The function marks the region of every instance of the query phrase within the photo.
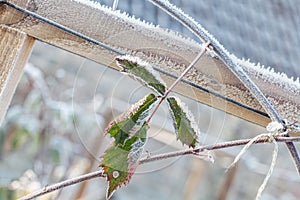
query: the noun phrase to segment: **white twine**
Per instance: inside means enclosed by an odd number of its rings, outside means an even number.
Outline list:
[[[228,167],[227,171],[236,164],[245,153],[250,147],[253,143],[259,139],[264,137],[268,137],[274,144],[274,149],[272,155],[272,161],[270,167],[266,176],[265,177],[263,182],[259,188],[255,199],[258,200],[260,200],[262,195],[262,193],[267,185],[268,182],[272,174],[275,167],[276,162],[278,154],[279,145],[278,144],[274,138],[272,133],[264,133],[266,134],[262,134],[258,135],[249,141],[243,148],[240,152],[235,158],[232,164]]]
[[[258,135],[249,141],[243,148],[240,152],[235,158],[232,164],[228,167],[227,171],[236,164],[245,153],[255,141],[256,141],[260,138],[265,137],[270,137],[270,134],[268,133],[264,133],[266,134],[262,134]]]
[[[270,136],[270,139],[271,137],[273,144],[274,142],[274,148],[272,157],[272,161],[268,172],[263,182],[259,188],[256,196],[256,200],[260,200],[261,198],[262,193],[264,190],[272,174],[275,167],[276,161],[277,159],[279,146],[275,139],[274,140],[273,136]]]

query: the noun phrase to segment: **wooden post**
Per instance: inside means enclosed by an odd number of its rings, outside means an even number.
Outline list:
[[[194,58],[200,50],[200,44],[194,41],[164,30],[131,18],[90,1],[78,0],[6,0],[11,4],[36,14],[35,16],[28,16],[21,12],[12,9],[7,5],[0,6],[0,23],[17,29],[37,39],[110,67],[117,68],[113,59],[117,56],[116,52],[106,49],[81,36],[86,36],[125,53],[142,58],[160,69],[163,77],[169,86],[175,79],[171,75],[179,76]],[[184,79],[190,83],[181,83],[173,90],[181,94],[254,123],[266,126],[270,121],[262,107],[247,89],[218,58],[206,54]],[[257,85],[277,110],[281,117],[292,122],[300,122],[299,112],[300,108],[300,82],[286,79],[271,71],[263,70],[242,60],[237,59],[236,61]],[[44,22],[40,17],[51,21]],[[74,31],[82,35],[75,35]]]
[[[5,115],[7,110],[7,109],[10,104],[13,95],[15,90],[23,71],[23,69],[30,54],[34,43],[35,39],[15,29],[3,26],[0,26],[0,125]]]

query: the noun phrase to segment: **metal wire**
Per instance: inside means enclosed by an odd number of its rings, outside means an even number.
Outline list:
[[[36,18],[51,25],[67,32],[75,36],[92,43],[103,48],[113,52],[120,55],[124,55],[125,53],[110,46],[94,39],[75,31],[65,26],[48,19],[41,16],[35,13],[25,9],[21,7],[6,1],[0,1],[0,3],[1,2],[23,13]]]
[[[0,0],[0,3],[2,3],[7,5],[25,14],[33,17],[39,20],[49,24],[62,30],[68,33],[94,44],[119,55],[125,55],[125,53],[110,46],[99,41],[89,37],[85,35],[75,31],[65,26],[46,18],[35,13],[25,9],[19,6],[6,1],[7,0]],[[266,117],[270,117],[266,113],[259,110],[254,109],[246,105],[229,98],[224,96],[220,94],[205,88],[192,82],[182,79],[181,81],[187,84],[205,92],[211,94],[211,95],[219,98],[234,104],[240,107],[261,115]],[[166,75],[175,79],[179,78],[175,75],[160,69],[161,68],[153,67],[155,70]]]

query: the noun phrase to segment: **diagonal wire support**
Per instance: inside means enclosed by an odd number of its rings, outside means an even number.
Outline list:
[[[234,75],[240,79],[240,80],[245,86],[254,96],[258,100],[260,104],[268,114],[272,120],[282,125],[282,133],[286,128],[285,124],[277,112],[265,96],[253,81],[249,77],[240,66],[235,63],[227,50],[203,27],[193,19],[186,14],[180,9],[175,6],[166,0],[149,0],[149,1],[163,10],[182,24],[189,29],[203,42],[210,42],[210,46],[212,50],[219,59],[232,71]],[[300,176],[300,158],[297,152],[295,145],[291,142],[286,142],[289,151],[294,163],[299,176]]]
[[[149,0],[150,2],[159,7],[186,27],[192,31],[202,42],[210,42],[210,45],[215,53],[228,67],[252,93],[259,102],[264,109],[269,115],[272,120],[282,124],[284,128],[284,124],[282,120],[279,116],[277,112],[271,105],[267,99],[261,91],[243,70],[240,66],[235,63],[229,54],[229,53],[205,28],[190,17],[181,10],[169,2],[165,0]]]

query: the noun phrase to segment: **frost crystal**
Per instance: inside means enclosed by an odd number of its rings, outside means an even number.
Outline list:
[[[200,131],[197,125],[193,116],[185,104],[179,99],[175,97],[170,97],[166,99],[168,100],[167,101],[172,115],[175,131],[177,135],[177,139],[179,139],[182,143],[194,148],[199,144],[199,135]]]
[[[157,92],[161,95],[165,95],[164,94],[166,90],[166,84],[160,76],[158,72],[154,70],[152,66],[149,64],[143,61],[137,57],[134,57],[127,55],[123,56],[120,56],[116,58],[117,65],[121,68],[121,72],[122,72],[145,85],[150,88]]]
[[[139,139],[131,145],[132,147],[132,148],[128,156],[130,164],[134,164],[138,162],[139,158],[140,159],[144,149],[143,146],[145,145],[145,141],[144,143],[141,139]]]
[[[284,90],[289,91],[297,96],[298,95],[300,95],[300,86],[299,77],[295,79],[293,78],[289,78],[286,74],[282,73],[275,72],[273,68],[269,67],[266,68],[258,62],[257,64],[250,62],[249,58],[248,60],[243,59],[239,59],[232,54],[231,53],[231,58],[246,71],[249,75],[255,79],[261,79],[268,82],[269,84],[273,85],[277,85]]]
[[[186,104],[180,99],[176,97],[174,97],[176,100],[178,104],[186,114],[188,119],[190,120],[190,124],[193,129],[194,129],[197,134],[200,133],[200,130],[197,124],[193,114],[191,112]],[[198,135],[197,136],[198,138]]]
[[[277,122],[270,122],[267,126],[266,128],[268,132],[277,132],[283,129],[284,128],[282,124]]]

